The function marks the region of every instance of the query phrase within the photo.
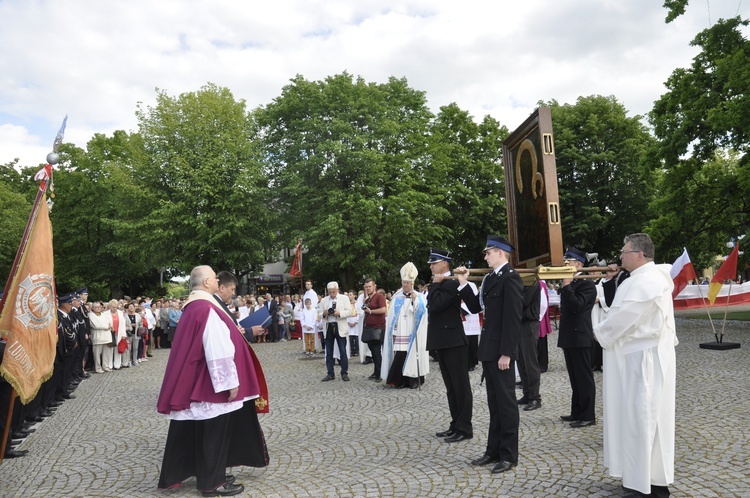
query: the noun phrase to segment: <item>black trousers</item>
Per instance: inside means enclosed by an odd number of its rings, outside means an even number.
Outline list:
[[[495,458],[514,463],[518,462],[518,446],[519,414],[515,391],[515,374],[514,361],[510,362],[510,368],[506,370],[499,369],[496,361],[483,361],[482,364],[486,385],[488,407],[490,414],[490,422],[487,445],[485,454]]]
[[[538,360],[537,344],[539,331],[539,322],[523,322],[522,324],[519,345],[519,354],[518,367],[523,389],[523,395],[529,400],[540,400],[540,371]]]
[[[539,338],[537,343],[538,357],[538,364],[541,372],[546,372],[549,367],[548,336]]]
[[[406,376],[402,374],[407,355],[407,351],[397,351],[394,354],[389,371],[384,373],[387,377],[386,384],[397,387],[408,387],[417,386],[419,383],[424,384],[424,376],[420,376],[419,379]]]
[[[478,355],[478,343],[479,335],[466,335],[469,342],[468,359],[468,365],[469,369],[475,368],[478,364],[477,353]]]
[[[268,464],[268,455],[263,434],[258,421],[254,401],[245,401],[242,409],[207,420],[171,420],[166,443],[158,487],[162,489],[167,489],[192,476],[196,476],[197,480],[196,487],[202,491],[212,491],[225,483],[226,467],[242,466],[263,467]]]
[[[591,355],[592,351],[591,347],[582,347],[580,348],[563,348],[564,356],[572,390],[571,408],[570,415],[578,420],[589,421],[595,420],[595,406],[596,388],[591,363]]]
[[[73,351],[73,355],[72,376],[75,378],[83,376],[83,369],[84,349],[80,346],[81,342],[79,340],[79,347],[76,347]]]
[[[468,370],[468,345],[437,350],[438,360],[441,373],[445,386],[451,418],[450,429],[473,437],[472,419],[473,399]]]
[[[374,373],[378,378],[382,377],[381,373],[382,355],[382,340],[384,334],[384,330],[380,329],[380,338],[382,339],[377,340],[366,341],[371,353],[374,369]],[[385,372],[386,376],[389,372]],[[371,327],[365,327],[366,329]]]
[[[596,371],[601,371],[603,366],[603,353],[601,345],[595,341],[592,347],[592,369]]]

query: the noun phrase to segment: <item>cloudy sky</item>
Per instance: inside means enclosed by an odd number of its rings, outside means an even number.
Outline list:
[[[614,95],[633,114],[645,115],[664,91],[664,83],[675,67],[687,67],[698,51],[688,43],[701,30],[723,17],[750,17],[750,0],[692,0],[685,15],[666,25],[662,0],[327,0],[277,0],[273,1],[227,0],[0,0],[0,139],[0,165],[19,157],[21,166],[43,163],[64,116],[69,115],[65,140],[83,148],[95,132],[110,135],[115,130],[137,131],[136,104],[153,105],[157,87],[174,96],[197,90],[208,82],[229,88],[237,99],[245,99],[250,109],[271,102],[296,73],[315,81],[345,71],[373,82],[384,82],[389,76],[406,77],[412,88],[425,91],[433,111],[454,101],[478,120],[488,113],[512,130],[521,123],[542,99],[569,103],[586,94]]]

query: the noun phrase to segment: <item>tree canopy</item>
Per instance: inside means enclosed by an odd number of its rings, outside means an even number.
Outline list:
[[[136,224],[143,244],[148,247],[158,265],[188,272],[196,265],[207,264],[219,269],[231,269],[241,276],[263,264],[276,246],[274,218],[265,206],[271,200],[268,182],[262,171],[263,164],[257,142],[252,114],[247,111],[244,100],[236,100],[228,89],[209,84],[198,91],[172,97],[158,90],[156,106],[138,108],[137,115],[146,156],[134,166],[140,182],[146,186],[136,201],[148,208],[148,215]]]
[[[663,171],[659,188],[660,195],[654,205],[655,217],[650,229],[665,254],[678,255],[684,246],[693,247],[697,256],[706,261],[731,237],[749,233],[747,221],[750,214],[750,43],[740,30],[749,22],[735,18],[720,21],[696,36],[691,44],[701,47],[690,68],[677,68],[666,82],[668,90],[656,103],[650,115],[658,145],[657,152],[658,165]]]
[[[556,160],[564,245],[583,245],[588,252],[599,252],[601,257],[615,258],[625,235],[641,231],[649,219],[648,207],[653,194],[652,176],[646,166],[647,152],[654,142],[638,116],[628,117],[626,109],[612,96],[579,97],[575,104],[560,104],[554,100],[546,104],[551,108],[554,131]]]
[[[169,275],[186,273],[198,263],[231,270],[237,275],[259,274],[264,263],[275,261],[281,247],[292,247],[300,237],[306,247],[305,274],[319,281],[338,280],[343,288],[357,287],[368,276],[390,289],[399,285],[399,267],[412,260],[420,270],[420,278],[430,279],[425,255],[433,245],[453,251],[456,262],[481,264],[481,251],[487,234],[507,234],[501,145],[509,130],[492,116],[476,119],[453,102],[431,112],[425,93],[410,87],[406,79],[393,77],[379,84],[343,72],[315,82],[298,75],[269,104],[250,110],[226,88],[209,83],[196,91],[173,96],[157,88],[154,106],[137,106],[138,132],[115,131],[111,136],[95,134],[84,150],[64,143],[55,177],[56,197],[52,214],[57,282],[64,291],[87,285],[98,298],[155,289],[160,267]],[[750,44],[743,32],[749,21],[736,18],[720,21],[697,35],[692,43],[701,50],[689,68],[676,68],[649,116],[653,134],[613,96],[582,96],[574,103],[540,102],[552,108],[564,244],[579,244],[609,259],[615,258],[624,234],[645,230],[653,236],[660,261],[672,261],[686,246],[697,265],[709,265],[729,238],[747,234],[750,205]],[[39,166],[23,167],[15,161],[0,167],[0,278],[6,279],[37,187],[31,178]],[[683,13],[688,0],[665,0],[671,19]]]
[[[371,83],[344,73],[318,81],[309,81],[297,75],[275,100],[256,113],[276,194],[274,205],[280,211],[282,232],[288,241],[301,236],[308,249],[305,270],[321,277],[340,280],[346,288],[361,284],[366,276],[396,287],[400,279],[398,269],[408,260],[414,261],[427,279],[426,256],[431,245],[469,248],[475,258],[482,253],[476,240],[484,238],[487,226],[496,227],[505,220],[498,146],[507,132],[489,117],[478,126],[467,113],[453,104],[442,108],[437,118],[429,111],[424,93],[410,88],[405,79],[390,78],[385,84]]]

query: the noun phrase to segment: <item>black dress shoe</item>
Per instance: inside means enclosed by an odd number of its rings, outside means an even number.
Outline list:
[[[76,396],[72,394],[67,393],[62,396],[62,398],[67,400],[71,400],[76,398]]]
[[[54,413],[54,412],[49,410],[45,410],[40,413],[40,417],[37,418],[44,418],[52,416]],[[41,421],[40,419],[39,421]]]
[[[560,416],[560,418],[562,421],[569,422],[574,422],[578,420],[577,417],[575,417],[571,415],[563,415],[565,416]]]
[[[20,450],[6,449],[5,453],[4,454],[4,458],[16,458],[25,456],[28,452],[28,450]]]
[[[569,423],[570,427],[575,428],[579,428],[591,426],[596,425],[596,420],[588,420],[590,421],[578,420],[580,421],[576,421]]]
[[[331,376],[327,376],[322,379],[323,382],[330,381],[335,379],[335,377]],[[218,496],[217,494],[216,496]]]
[[[468,435],[458,432],[452,436],[446,438],[443,440],[447,443],[454,443],[463,441],[468,440],[473,438],[473,435]]]
[[[227,483],[213,491],[206,491],[202,492],[202,496],[206,497],[225,496],[231,496],[239,494],[244,491],[244,486],[240,484]]]
[[[493,467],[492,472],[493,474],[497,474],[505,472],[511,469],[512,468],[517,466],[517,463],[513,462],[502,461]]]
[[[481,457],[471,462],[471,465],[476,466],[481,466],[500,461],[497,459],[499,458],[489,456],[485,454]]]
[[[639,491],[622,486],[622,488],[625,493],[620,495],[624,498],[641,498],[654,496],[651,494],[645,494]]]
[[[523,398],[517,400],[517,404],[520,405],[525,405],[529,403],[529,399],[525,396],[521,397]]]
[[[231,484],[233,484],[235,481],[235,476],[231,474],[227,474],[226,473],[225,478],[226,483]]]
[[[522,409],[525,411],[532,411],[541,408],[542,404],[540,400],[532,400]]]
[[[435,435],[440,438],[450,437],[457,433],[456,432],[456,431],[452,429],[448,429],[448,430],[440,432],[437,432]]]
[[[370,380],[374,380],[378,378],[378,376],[374,373],[367,378]]]
[[[350,380],[348,375],[346,374],[342,374],[341,377],[342,377],[342,381],[348,381]]]
[[[663,486],[651,485],[651,496],[657,498],[668,498],[671,494],[669,490],[668,486]]]

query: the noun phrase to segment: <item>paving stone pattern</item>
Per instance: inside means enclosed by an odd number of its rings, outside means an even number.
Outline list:
[[[326,373],[323,357],[305,358],[300,341],[254,345],[268,378],[272,413],[260,416],[271,460],[266,469],[234,468],[238,482],[246,484],[244,496],[263,497],[552,497],[599,497],[622,496],[621,481],[608,477],[602,462],[602,425],[572,430],[558,416],[569,413],[570,387],[555,333],[550,338],[551,369],[542,376],[543,407],[535,412],[521,412],[520,466],[504,475],[492,476],[489,467],[475,468],[468,463],[483,454],[488,423],[485,388],[480,385],[480,368],[470,374],[474,391],[474,440],[448,445],[433,434],[447,428],[449,419],[445,391],[435,361],[423,390],[396,390],[367,380],[373,369],[354,358],[349,373],[352,382],[342,383],[337,365],[335,382],[320,382]],[[93,375],[76,390],[77,399],[64,402],[55,415],[36,425],[37,430],[18,447],[30,451],[28,456],[0,463],[0,497],[59,497],[200,496],[191,478],[180,489],[166,492],[156,489],[168,424],[154,409],[169,351],[157,350],[150,361],[121,372]],[[713,338],[707,321],[678,319],[678,364],[676,482],[671,488],[674,497],[750,497],[750,453],[747,434],[750,420],[750,322],[728,323],[725,340],[742,342],[742,348],[729,351],[700,350],[698,344]],[[597,394],[597,416],[601,423],[601,392]],[[601,389],[601,373],[596,373],[597,383]]]

